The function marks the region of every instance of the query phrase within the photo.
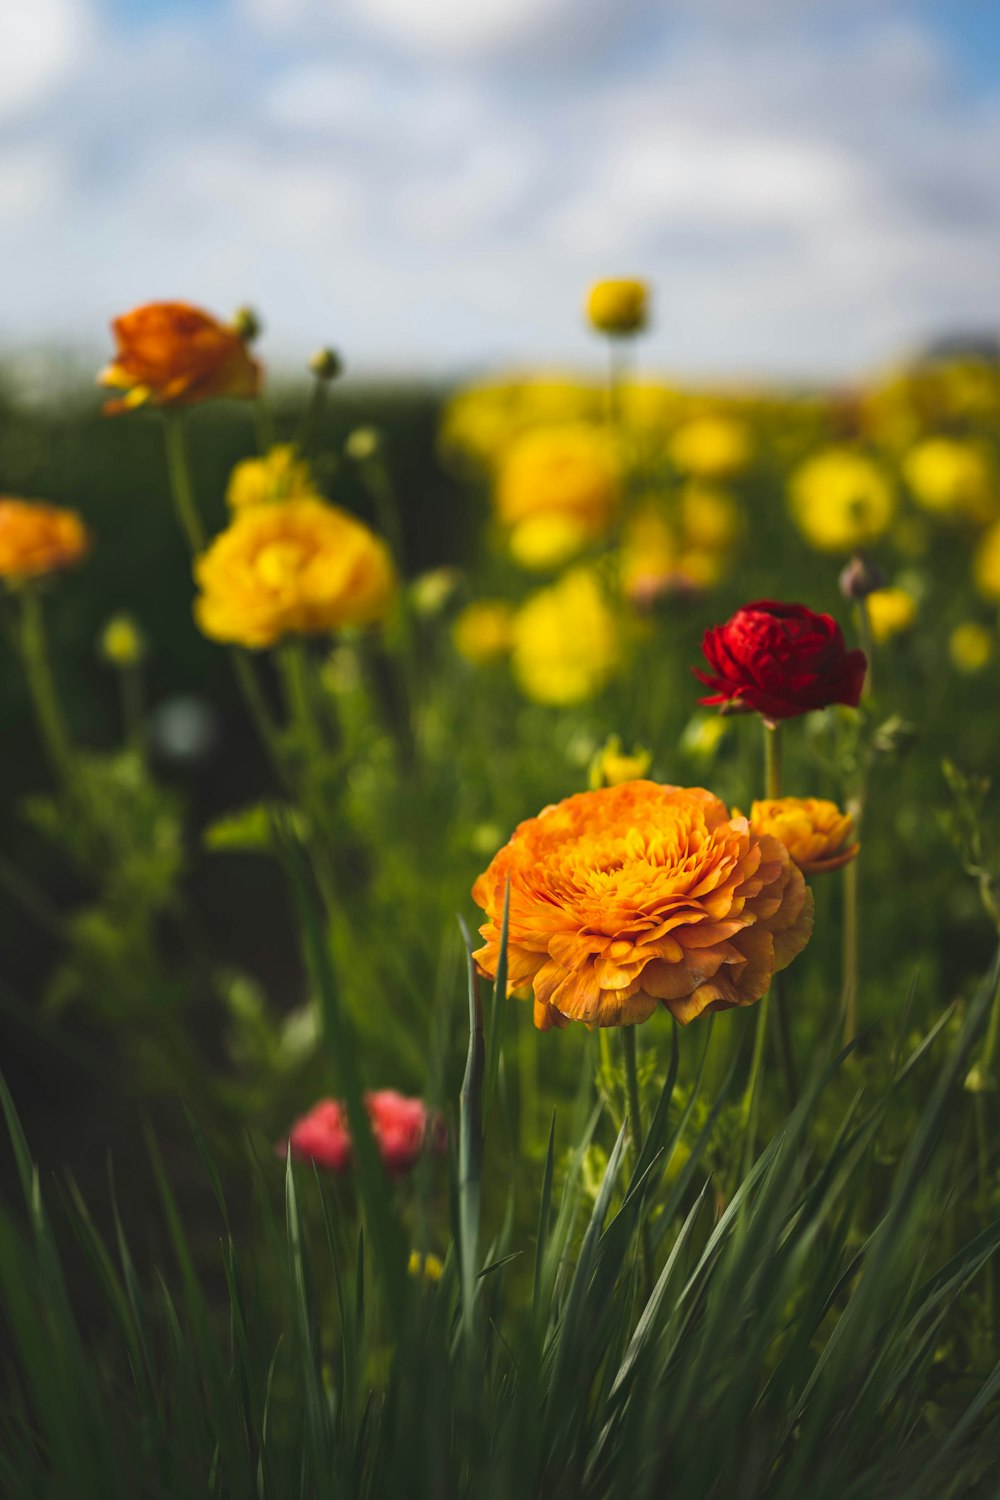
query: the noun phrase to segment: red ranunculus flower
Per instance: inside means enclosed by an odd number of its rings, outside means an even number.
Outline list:
[[[446,1137],[443,1123],[437,1115],[431,1115],[422,1099],[406,1097],[392,1090],[382,1090],[365,1094],[365,1103],[377,1147],[384,1165],[391,1174],[399,1176],[411,1170],[425,1148],[439,1154],[445,1149]],[[339,1101],[327,1099],[316,1104],[310,1112],[294,1124],[288,1138],[294,1160],[307,1161],[337,1173],[344,1173],[353,1166],[354,1152],[346,1108]]]
[[[767,719],[781,720],[834,704],[858,705],[868,663],[862,650],[847,650],[839,624],[829,615],[815,613],[804,605],[762,600],[743,605],[725,624],[706,630],[702,647],[711,671],[695,670],[695,675],[714,691],[700,702],[709,705],[727,705],[736,710],[757,711]]]

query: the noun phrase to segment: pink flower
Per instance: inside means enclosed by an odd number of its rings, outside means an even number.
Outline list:
[[[340,1103],[332,1099],[325,1099],[316,1104],[311,1111],[293,1125],[288,1137],[293,1158],[300,1161],[314,1162],[319,1166],[337,1173],[346,1172],[353,1162],[353,1149],[346,1111]]]
[[[418,1098],[408,1098],[391,1089],[367,1094],[365,1100],[377,1146],[387,1171],[395,1175],[402,1175],[412,1169],[425,1145],[437,1155],[444,1151],[445,1131],[439,1118],[430,1116],[423,1101]]]
[[[425,1147],[439,1155],[445,1150],[446,1132],[439,1116],[431,1116],[422,1099],[405,1097],[392,1089],[365,1094],[365,1104],[378,1150],[385,1167],[394,1176],[404,1175],[413,1168]],[[311,1111],[294,1124],[288,1138],[294,1160],[310,1162],[339,1174],[348,1171],[355,1161],[346,1108],[339,1101],[328,1099],[316,1104]]]

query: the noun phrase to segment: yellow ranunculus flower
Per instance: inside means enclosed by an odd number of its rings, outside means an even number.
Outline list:
[[[546,512],[518,522],[509,532],[508,545],[511,556],[523,568],[530,571],[545,571],[558,569],[582,550],[592,538],[588,526],[576,517],[556,512]]]
[[[876,590],[867,595],[866,602],[873,639],[880,643],[911,629],[917,619],[917,602],[907,590],[895,586]]]
[[[589,785],[593,790],[603,786],[617,786],[629,781],[645,779],[652,763],[652,753],[644,749],[636,747],[630,755],[623,752],[620,736],[612,734],[592,759],[589,769]]]
[[[741,527],[740,511],[732,496],[723,491],[693,482],[683,490],[680,499],[680,522],[685,541],[695,548],[713,552],[726,553],[739,538]]]
[[[295,498],[281,505],[258,505],[237,512],[229,526],[194,563],[195,578],[201,592],[195,603],[196,622],[206,636],[256,649],[270,645],[288,634],[327,633],[346,626],[374,623],[386,617],[395,593],[395,577],[390,554],[384,542],[347,512],[314,498]]]
[[[591,538],[601,536],[609,525],[619,500],[619,477],[613,449],[605,431],[582,422],[534,429],[522,435],[508,448],[501,461],[495,491],[496,511],[501,522],[510,528],[529,518],[554,514],[579,524]]]
[[[257,504],[286,500],[314,493],[308,465],[298,455],[298,451],[294,444],[275,445],[263,457],[244,460],[236,464],[231,474],[226,492],[226,503],[235,512]]]
[[[831,448],[807,461],[794,472],[790,481],[789,500],[792,516],[806,540],[818,550],[841,552],[871,544],[883,535],[893,518],[896,507],[896,496],[888,478],[878,466],[863,455],[846,448]]]
[[[821,799],[787,797],[754,801],[750,815],[751,828],[760,835],[771,835],[784,845],[793,860],[805,874],[814,874],[834,870],[846,864],[857,855],[861,845],[851,841],[854,829],[852,817],[839,809],[835,803]]]
[[[993,656],[995,645],[994,633],[987,627],[975,621],[967,621],[955,626],[949,637],[949,652],[952,662],[958,670],[966,674],[973,675],[988,665]]]
[[[751,441],[747,428],[742,422],[726,416],[709,414],[691,419],[676,430],[670,442],[670,455],[676,467],[686,473],[705,479],[718,479],[736,474],[747,468],[751,455]]]
[[[973,562],[973,572],[976,585],[982,595],[991,600],[1000,600],[1000,521],[996,521],[988,530],[978,545]]]
[[[597,695],[606,686],[621,661],[622,647],[620,624],[608,605],[595,575],[586,568],[575,568],[528,600],[513,618],[513,671],[524,694],[537,702],[558,705],[574,703]]]
[[[586,304],[586,318],[593,328],[608,335],[620,337],[633,335],[645,329],[648,316],[648,289],[646,283],[637,279],[610,279],[594,283],[588,294]]]
[[[996,478],[983,452],[970,443],[943,437],[927,438],[910,451],[903,463],[903,472],[915,499],[924,509],[943,516],[986,523],[996,518],[999,509]]]
[[[468,605],[455,619],[452,629],[453,642],[460,655],[471,663],[485,665],[509,654],[512,646],[512,634],[513,608],[502,600],[481,600]]]

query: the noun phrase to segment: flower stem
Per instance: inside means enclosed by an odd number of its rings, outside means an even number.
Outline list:
[[[764,752],[765,794],[768,799],[775,799],[780,797],[782,758],[781,753],[780,724],[763,720],[764,736]]]
[[[771,994],[769,989],[759,1002],[750,1073],[743,1103],[743,1119],[745,1129],[743,1163],[743,1177],[747,1174],[752,1163],[756,1141],[756,1131],[764,1069],[764,1058]]]
[[[29,583],[20,590],[20,641],[28,685],[39,730],[50,766],[57,780],[68,781],[72,772],[72,748],[59,703],[47,648],[41,597],[37,589]]]
[[[310,761],[314,763],[322,756],[324,748],[320,728],[316,717],[309,675],[309,664],[301,641],[288,640],[281,649],[280,658],[285,687],[289,717],[299,730]]]
[[[858,860],[852,860],[843,869],[843,884],[842,993],[842,1007],[844,1018],[843,1040],[846,1045],[855,1040],[858,1029],[858,929],[859,903]]]
[[[165,427],[165,439],[168,470],[171,492],[177,516],[192,553],[197,554],[204,550],[206,543],[206,534],[196,503],[185,446],[182,416],[174,411],[166,414]]]
[[[636,1040],[636,1025],[623,1025],[620,1029],[625,1078],[629,1130],[634,1173],[638,1167],[643,1145],[640,1093],[638,1079]],[[644,1218],[640,1232],[640,1246],[646,1295],[650,1294],[653,1285],[652,1262],[647,1223]]]

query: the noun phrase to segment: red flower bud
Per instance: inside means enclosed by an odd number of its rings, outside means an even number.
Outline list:
[[[699,700],[706,705],[725,705],[734,710],[756,711],[769,720],[781,720],[835,704],[858,705],[868,663],[862,650],[847,650],[839,624],[829,615],[815,613],[803,605],[763,600],[744,605],[724,624],[705,631],[702,648],[711,671],[695,670],[695,675],[713,691],[711,696]]]

